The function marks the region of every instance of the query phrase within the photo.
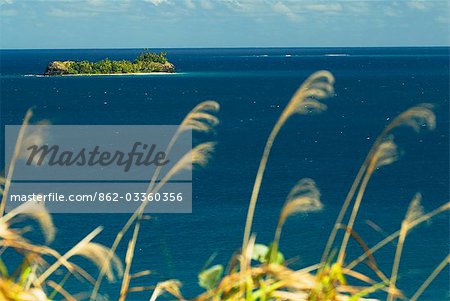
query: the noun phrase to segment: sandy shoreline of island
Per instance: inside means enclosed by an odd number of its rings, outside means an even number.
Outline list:
[[[104,74],[72,74],[52,75],[43,75],[46,76],[118,76],[137,75],[141,76],[144,75],[173,75],[178,73],[172,72],[150,72],[148,73],[114,73],[108,74],[110,73]]]
[[[179,75],[184,73],[176,72],[152,72],[150,73],[123,73],[103,74],[67,74],[55,75],[35,74],[26,74],[22,76],[31,77],[67,77],[86,76],[127,76],[131,75],[132,76],[137,76],[158,75]]]

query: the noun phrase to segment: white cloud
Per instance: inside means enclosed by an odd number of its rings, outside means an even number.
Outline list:
[[[400,14],[398,10],[390,6],[389,6],[385,8],[384,9],[384,14],[389,17],[398,17]]]
[[[254,15],[259,14],[262,12],[267,12],[270,8],[268,0],[221,0],[221,4],[222,2],[227,8],[237,12],[245,13],[250,15]]]
[[[12,17],[18,15],[18,11],[13,9],[0,9],[0,16],[8,17]]]
[[[448,24],[450,24],[450,18],[447,16],[448,17],[444,16],[439,16],[435,18],[435,21],[439,23]]]
[[[162,4],[170,3],[170,1],[168,0],[144,0],[144,2],[147,2],[152,4],[156,6],[158,6]]]
[[[201,8],[209,10],[209,9],[213,9],[214,7],[214,5],[208,0],[200,0],[199,5]]]
[[[184,0],[184,5],[189,9],[193,9],[198,8],[202,9],[209,10],[214,8],[213,4],[208,0]]]
[[[74,18],[83,17],[88,17],[96,15],[96,13],[92,12],[80,11],[68,10],[64,10],[57,8],[53,8],[47,13],[50,15],[56,17],[64,17]]]
[[[190,9],[195,9],[196,7],[195,2],[194,4],[193,0],[185,0],[185,6]]]
[[[353,2],[345,3],[345,10],[358,14],[362,13],[366,13],[370,11],[369,6],[370,5],[366,2],[362,2],[354,1],[356,2],[351,1]]]
[[[306,4],[304,5],[304,9],[312,11],[315,11],[325,13],[334,13],[341,12],[343,9],[342,5],[339,3],[314,3],[310,4]]]
[[[415,9],[423,11],[428,9],[433,4],[429,3],[432,1],[424,2],[426,1],[408,1],[407,4],[409,7]]]
[[[85,2],[89,5],[78,6],[76,1],[74,1],[71,9],[76,10],[83,12],[89,12],[98,14],[103,13],[108,13],[123,12],[128,10],[132,6],[131,0],[119,0],[115,1],[105,0],[88,0]]]
[[[87,2],[89,5],[100,6],[105,4],[104,1],[105,0],[87,0]]]
[[[272,6],[275,12],[282,14],[286,16],[291,20],[293,21],[297,21],[301,19],[300,18],[290,7],[285,4],[281,2],[278,2]]]
[[[222,0],[222,2],[230,8],[234,9],[235,10],[243,10],[245,8],[245,4],[242,2],[238,0]]]

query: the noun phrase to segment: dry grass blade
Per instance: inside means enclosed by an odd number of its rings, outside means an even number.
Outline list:
[[[4,194],[3,193],[3,189],[5,184],[6,179],[4,177],[0,176],[0,195]]]
[[[306,292],[301,291],[297,292],[292,292],[277,290],[272,293],[272,296],[277,299],[275,300],[295,301],[308,301],[309,294]]]
[[[89,242],[74,252],[72,256],[78,255],[84,257],[92,262],[100,269],[107,257],[105,256],[109,253],[110,249],[107,247],[98,243]],[[123,267],[121,262],[119,258],[115,255],[107,262],[107,266],[106,275],[109,281],[115,281],[115,273],[120,276],[123,272]]]
[[[361,255],[345,267],[349,269],[352,269],[367,258],[371,254],[377,251],[386,245],[399,236],[401,231],[398,230],[385,238],[372,247],[366,252]],[[410,222],[409,226],[409,230],[410,230],[419,225],[429,220],[435,216],[446,211],[450,210],[450,202],[444,204],[432,211]]]
[[[211,155],[213,151],[215,146],[215,142],[207,142],[198,145],[186,154],[172,167],[158,184],[153,191],[158,191],[163,186],[176,174],[184,170],[190,170],[194,169],[198,167],[205,167],[209,161]]]
[[[48,285],[54,289],[60,294],[68,301],[76,301],[78,300],[74,297],[63,288],[62,286],[55,282],[50,280],[50,281],[47,282]]]
[[[236,272],[225,276],[220,282],[216,288],[208,291],[193,300],[199,301],[242,300],[302,300],[301,298],[305,298],[304,300],[351,300],[348,294],[353,294],[360,293],[368,287],[357,287],[336,283],[331,273],[332,280],[327,277],[336,287],[336,293],[332,299],[315,299],[311,296],[311,292],[317,288],[317,277],[309,273],[321,267],[316,265],[297,271],[292,270],[285,266],[278,264],[266,264],[258,266],[253,266],[243,271]],[[376,284],[376,282],[364,275],[354,271],[344,270],[345,274],[370,284]],[[249,250],[253,245],[253,235],[249,242]],[[361,298],[357,300],[366,300]]]
[[[313,73],[301,86],[294,95],[286,108],[283,112],[282,116],[287,119],[291,115],[295,113],[304,114],[315,113],[319,113],[327,109],[326,105],[320,102],[321,99],[331,97],[334,93],[334,83],[335,81],[333,75],[329,72],[324,70]]]
[[[370,161],[365,174],[358,191],[349,221],[347,226],[349,230],[345,232],[344,236],[338,256],[338,264],[343,265],[346,250],[350,236],[352,230],[366,189],[368,183],[375,169],[382,166],[393,162],[397,159],[398,155],[397,148],[391,137],[385,141],[384,141],[377,147],[375,152]]]
[[[151,274],[153,272],[150,270],[143,270],[145,271],[138,272],[131,275],[130,276],[131,280],[132,279],[143,277]]]
[[[32,126],[28,126],[25,131],[23,141],[21,145],[21,152],[19,158],[27,160],[30,156],[30,152],[29,147],[36,145],[43,145],[48,143],[48,125],[51,123],[47,120],[42,120],[36,124]],[[37,159],[32,162],[33,164],[37,163],[38,158],[36,157],[34,158]]]
[[[150,301],[154,301],[165,292],[166,292],[177,298],[179,300],[184,300],[183,296],[181,295],[180,288],[181,284],[179,281],[175,280],[169,280],[162,282],[158,283],[149,300]]]
[[[128,289],[128,293],[132,293],[146,291],[154,290],[155,288],[155,286],[138,286],[136,287],[132,287]]]
[[[69,272],[75,275],[75,277],[79,278],[79,275],[85,279],[93,285],[95,281],[92,276],[80,267],[68,261],[56,251],[46,246],[39,246],[28,243],[25,241],[15,241],[12,245],[8,243],[4,240],[0,240],[0,246],[11,246],[22,253],[35,254],[34,261],[43,261],[42,256],[47,255],[51,256],[57,260],[60,261],[61,265],[65,267]]]
[[[394,162],[398,159],[398,149],[396,145],[393,140],[393,136],[391,136],[381,143],[377,148],[375,152],[370,161],[368,169],[366,174],[371,174],[377,168],[390,164]]]
[[[6,238],[9,231],[9,227],[14,220],[15,217],[20,216],[24,216],[32,219],[36,221],[39,225],[45,237],[46,243],[52,242],[55,236],[55,227],[52,220],[51,216],[47,210],[44,203],[35,199],[30,199],[30,200],[16,208],[12,210],[7,214],[0,218],[0,237]]]
[[[44,291],[38,288],[33,288],[28,290],[24,290],[23,287],[7,279],[0,278],[0,300],[5,301],[48,301]]]
[[[320,200],[321,195],[319,189],[318,189],[314,180],[307,178],[300,180],[294,187],[290,192],[288,196],[283,210],[281,216],[283,220],[289,216],[301,212],[309,212],[321,210],[324,206]]]
[[[252,256],[256,241],[256,235],[253,234],[250,238],[248,246],[249,247],[245,250],[246,252],[242,254],[240,260],[247,263],[248,264],[244,270],[250,269],[250,265]]]
[[[219,119],[213,114],[219,112],[220,106],[217,102],[209,100],[201,103],[194,107],[186,116],[181,123],[174,135],[171,139],[167,147],[165,152],[167,157],[171,152],[173,147],[181,134],[186,131],[191,130],[191,131],[206,132],[212,131],[219,123]],[[158,166],[153,175],[148,188],[147,189],[147,193],[150,193],[154,187],[156,181],[161,171],[161,166]]]
[[[257,201],[262,181],[272,146],[280,130],[290,116],[297,113],[303,114],[316,113],[325,110],[326,106],[318,101],[331,96],[334,94],[334,77],[330,72],[323,70],[314,73],[308,77],[295,93],[288,104],[285,108],[272,130],[267,140],[258,169],[253,188],[248,209],[242,245],[242,251],[245,252],[251,233],[252,224]]]
[[[202,167],[206,166],[215,145],[213,142],[206,142],[198,145],[182,157],[167,173],[153,190],[155,192],[159,191],[174,175],[184,170],[191,170],[198,167]],[[127,249],[127,256],[125,272],[121,290],[121,296],[120,300],[124,300],[126,296],[130,281],[129,274],[133,257],[136,242],[140,227],[140,217],[135,226],[132,237]],[[144,202],[132,216],[141,217],[144,209],[147,202]]]
[[[436,125],[436,117],[433,111],[434,106],[428,103],[424,103],[413,107],[404,112],[397,117],[392,123],[387,130],[390,130],[396,127],[401,126],[406,126],[411,128],[417,132],[419,132],[423,129],[431,130],[435,129]]]
[[[410,301],[416,301],[422,294],[430,284],[443,269],[449,264],[450,264],[450,255],[447,255],[447,256],[435,269],[425,281],[419,288],[411,298]]]
[[[140,228],[141,223],[141,219],[139,218],[136,222],[136,223],[131,240],[129,242],[127,249],[125,260],[126,265],[123,279],[120,292],[119,301],[125,300],[128,292],[129,285],[131,280],[130,273],[132,261],[134,254],[135,246],[137,241],[138,235]]]
[[[375,231],[379,233],[380,235],[386,237],[384,236],[388,236],[387,235],[386,231],[385,231],[377,224],[371,220],[366,220],[365,223],[371,228]]]
[[[15,164],[20,154],[22,143],[24,138],[25,130],[29,122],[29,121],[33,114],[31,109],[29,109],[25,116],[22,124],[19,131],[14,150],[13,155],[10,162],[8,171],[7,176],[5,180],[4,188],[2,193],[2,197],[0,205],[0,216],[4,215],[7,197],[11,183],[12,178],[14,171]]]
[[[408,224],[408,225],[417,219],[424,215],[424,210],[422,205],[421,204],[422,195],[418,192],[414,197],[409,206],[404,222]]]
[[[204,101],[196,106],[191,111],[185,118],[182,122],[180,126],[179,131],[193,130],[194,131],[206,132],[212,130],[215,126],[219,124],[218,118],[211,113],[218,113],[220,106],[217,102],[213,101]]]
[[[397,297],[391,292],[394,292],[399,268],[400,262],[401,257],[405,240],[411,224],[413,221],[418,219],[424,215],[423,208],[421,205],[421,194],[417,193],[414,197],[410,204],[406,214],[405,218],[402,223],[400,231],[399,238],[394,259],[391,275],[389,287],[388,301],[393,301]]]
[[[374,168],[379,168],[383,166],[388,165],[398,160],[399,154],[397,146],[393,141],[393,137],[390,137],[380,145],[375,155],[376,160],[374,164]]]
[[[208,132],[212,130],[216,126],[219,124],[219,119],[215,116],[211,114],[207,113],[193,113],[188,117],[192,117],[191,118],[187,120],[186,124],[182,125],[182,129],[190,129],[194,131],[204,132]]]
[[[360,236],[354,229],[351,230],[346,227],[343,224],[342,228],[343,228],[347,231],[351,231],[351,235],[354,240],[358,243],[367,255],[368,261],[366,262],[367,266],[373,270],[382,281],[387,283],[389,280],[384,274],[378,267],[377,263],[374,257],[371,253],[369,248],[367,245]]]
[[[214,101],[204,101],[196,106],[188,113],[171,139],[165,151],[166,155],[168,156],[179,137],[182,133],[188,130],[206,132],[212,130],[220,121],[212,114],[219,111],[220,105]],[[141,219],[145,208],[148,203],[144,202],[128,220],[117,235],[111,247],[111,251],[107,258],[110,258],[115,251],[124,235],[128,230],[137,218]],[[155,192],[160,189],[161,185],[155,188],[155,185],[161,171],[161,166],[158,166],[153,175],[146,192],[148,194],[152,192]],[[98,291],[105,273],[106,265],[100,271],[99,275],[93,289],[90,300],[95,300]],[[129,264],[133,263],[131,259]]]
[[[366,157],[358,172],[346,197],[327,241],[322,257],[321,262],[325,262],[329,255],[335,239],[340,224],[342,224],[343,219],[352,200],[356,191],[362,180],[367,168],[380,144],[385,140],[389,133],[399,126],[407,126],[417,131],[424,129],[434,130],[436,123],[436,117],[432,110],[434,105],[424,103],[413,107],[405,111],[399,115],[390,123],[386,126],[377,138],[375,142]]]
[[[322,209],[323,205],[320,199],[320,192],[315,183],[313,179],[305,178],[299,181],[290,192],[280,214],[274,239],[274,246],[278,245],[283,225],[288,217],[298,213],[302,213],[318,211]]]
[[[91,233],[86,236],[78,243],[62,256],[43,273],[34,281],[34,285],[37,286],[41,285],[45,280],[71,257],[84,247],[96,236],[104,229],[102,227],[98,227],[91,232]]]

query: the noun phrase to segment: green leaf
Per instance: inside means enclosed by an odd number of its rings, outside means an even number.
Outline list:
[[[363,290],[356,294],[352,296],[351,297],[349,301],[355,301],[359,300],[364,297],[368,296],[368,295],[377,291],[381,289],[386,286],[385,283],[377,283],[370,287]]]
[[[255,245],[253,249],[252,260],[258,261],[261,263],[269,263],[267,262],[278,264],[283,264],[285,260],[283,255],[281,252],[277,252],[276,256],[274,256],[273,260],[271,260],[271,256],[272,248],[262,244],[255,244]]]
[[[275,242],[271,244],[269,248],[269,252],[266,256],[267,259],[269,263],[282,265],[283,264],[284,264],[285,259],[283,254],[282,253],[278,251],[278,246]]]
[[[7,278],[8,276],[8,271],[6,266],[1,258],[0,259],[0,274],[3,278]]]
[[[27,266],[23,268],[22,272],[19,277],[18,283],[21,287],[22,286],[26,284],[32,271],[32,268],[29,266]]]
[[[252,260],[258,261],[262,263],[268,262],[267,261],[267,255],[268,255],[270,250],[268,249],[270,248],[265,245],[261,244],[255,244],[253,249]]]
[[[330,274],[331,278],[338,280],[341,284],[346,285],[346,282],[342,268],[338,263],[336,263],[331,266]]]
[[[279,264],[281,265],[284,264],[285,260],[284,256],[281,252],[277,252],[277,255],[275,259],[272,263]]]
[[[205,270],[204,270],[198,275],[199,285],[203,288],[210,290],[216,287],[222,276],[223,272],[224,269],[222,265],[215,265]]]

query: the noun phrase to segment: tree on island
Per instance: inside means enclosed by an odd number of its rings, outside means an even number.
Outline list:
[[[62,62],[58,61],[51,62],[48,67],[45,74],[49,75],[82,74],[113,74],[140,73],[163,72],[174,72],[174,66],[166,59],[166,52],[155,53],[153,52],[143,52],[133,61],[124,60],[116,61],[107,58],[103,60],[95,62],[90,62],[85,60],[81,61],[66,61]]]

